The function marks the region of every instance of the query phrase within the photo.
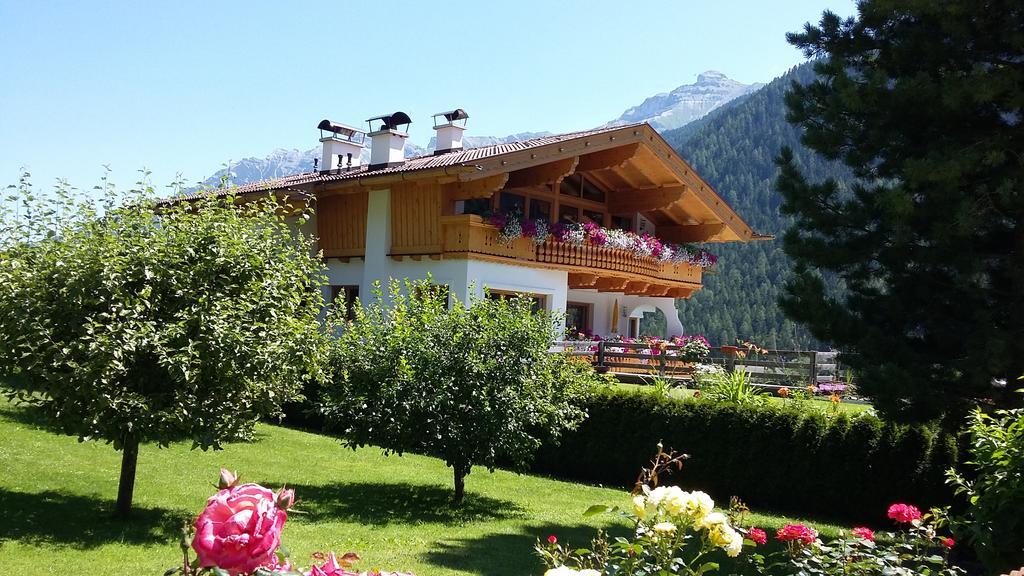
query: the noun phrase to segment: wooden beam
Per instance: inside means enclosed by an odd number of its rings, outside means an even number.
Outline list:
[[[626,278],[610,277],[604,277],[596,279],[595,286],[599,292],[622,292],[630,281]]]
[[[576,168],[576,172],[583,172],[601,170],[618,167],[623,165],[637,154],[640,144],[634,143],[614,148],[583,155],[579,157],[579,162]]]
[[[654,297],[665,297],[668,293],[671,288],[666,285],[661,285],[651,284],[647,289],[643,295]]]
[[[568,275],[568,287],[573,289],[584,288],[593,288],[596,284],[598,277],[596,274],[586,273],[578,273],[570,272]]]
[[[644,295],[646,291],[651,284],[647,282],[635,281],[630,281],[627,285],[624,292],[627,295]]]
[[[690,225],[668,226],[659,226],[657,229],[657,236],[662,240],[676,243],[699,242],[707,240],[715,236],[723,231],[725,227],[725,223],[720,222],[713,223]]]
[[[689,298],[696,290],[696,288],[682,287],[677,287],[669,290],[667,296],[675,298]]]
[[[653,210],[667,206],[681,199],[686,190],[685,186],[665,186],[654,188],[635,190],[617,190],[611,194],[608,203],[608,211],[613,214],[628,214]]]
[[[508,174],[507,188],[514,188],[535,186],[553,182],[558,182],[573,172],[576,168],[579,158],[575,156],[514,171]]]
[[[480,198],[487,198],[492,196],[494,192],[504,187],[510,176],[506,173],[495,175],[474,180],[466,181],[458,181],[443,185],[442,188],[446,201],[466,200]]]

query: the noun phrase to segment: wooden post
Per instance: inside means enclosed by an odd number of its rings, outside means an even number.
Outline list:
[[[597,360],[597,367],[603,368],[605,365],[605,341],[598,341]]]
[[[659,372],[660,376],[664,377],[666,373],[666,364],[667,350],[661,350],[661,353],[659,355]]]
[[[817,382],[816,351],[809,351],[809,361],[810,365],[809,369],[810,375],[810,384],[816,386]]]

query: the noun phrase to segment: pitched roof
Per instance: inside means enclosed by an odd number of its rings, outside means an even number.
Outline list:
[[[317,172],[313,171],[245,184],[234,187],[198,190],[165,200],[171,202],[229,195],[292,189],[305,185],[375,177],[449,167],[474,167],[474,162],[487,158],[609,132],[644,125],[637,123],[563,134],[546,136],[522,141],[500,144],[435,155],[425,155],[409,158],[401,165],[371,170],[365,165],[353,170],[345,171]]]

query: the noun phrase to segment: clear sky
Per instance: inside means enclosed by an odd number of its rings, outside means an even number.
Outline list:
[[[854,0],[806,0],[524,1],[437,2],[351,1],[94,1],[0,0],[0,187],[16,182],[22,166],[30,170],[37,188],[47,188],[60,176],[81,188],[91,188],[108,163],[119,185],[134,183],[139,168],[150,168],[155,185],[167,184],[178,173],[192,184],[234,159],[265,155],[277,148],[309,149],[317,144],[316,124],[322,117],[362,127],[369,117],[402,109],[412,117],[411,140],[424,145],[431,135],[430,114],[460,106],[470,112],[470,134],[499,135],[527,131],[563,132],[589,128],[612,119],[649,96],[695,80],[698,73],[712,68],[745,83],[769,81],[803,59],[783,38],[828,8],[844,16],[854,13]]]

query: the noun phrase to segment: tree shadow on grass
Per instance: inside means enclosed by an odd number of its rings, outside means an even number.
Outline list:
[[[297,508],[305,514],[295,516],[299,521],[310,522],[337,519],[343,519],[371,525],[435,523],[449,525],[523,517],[525,512],[515,502],[467,493],[461,506],[452,503],[452,488],[440,485],[417,485],[406,483],[371,483],[355,482],[320,485],[292,485],[299,500]],[[277,485],[272,481],[266,485]]]
[[[193,515],[185,511],[156,508],[134,507],[128,520],[113,519],[114,501],[50,491],[35,493],[16,492],[0,489],[0,510],[3,516],[0,526],[0,543],[11,540],[31,544],[47,543],[85,548],[91,548],[114,542],[133,544],[160,543],[179,537],[183,523],[190,521]]]
[[[486,576],[521,576],[525,574],[540,574],[544,572],[544,566],[533,549],[538,540],[544,542],[551,535],[556,536],[560,544],[567,544],[573,548],[589,547],[591,540],[598,532],[592,525],[542,524],[522,526],[517,533],[497,533],[475,538],[454,538],[436,543],[434,548],[423,555],[424,561],[435,566]],[[628,536],[629,529],[623,526],[613,526],[606,529],[610,536]]]

